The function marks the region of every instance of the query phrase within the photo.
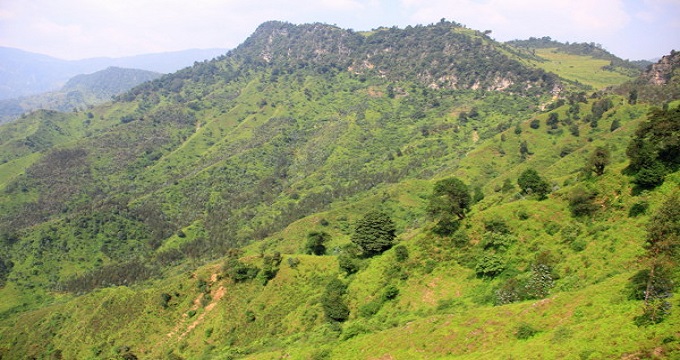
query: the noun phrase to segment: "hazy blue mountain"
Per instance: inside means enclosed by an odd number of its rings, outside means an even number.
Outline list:
[[[144,70],[109,67],[109,68],[90,74],[77,75],[69,80],[60,90],[16,98],[0,100],[0,123],[12,121],[24,113],[40,109],[63,111],[70,111],[74,109],[81,109],[107,101],[120,94],[140,84],[161,77],[161,73]]]
[[[194,49],[172,52],[148,54],[117,58],[94,58],[68,61],[40,54],[33,53],[13,48],[0,47],[0,99],[6,99],[35,94],[59,89],[72,77],[81,74],[89,74],[112,66],[139,69],[163,73],[170,73],[191,65],[195,62],[211,59],[219,55],[226,53],[227,49]]]

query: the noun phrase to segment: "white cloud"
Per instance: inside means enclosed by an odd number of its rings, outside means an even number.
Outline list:
[[[360,30],[367,30],[381,26],[399,26],[434,23],[443,18],[462,23],[473,29],[493,31],[492,36],[500,40],[538,36],[550,36],[561,41],[581,41],[618,44],[618,48],[625,49],[632,47],[623,41],[627,35],[649,33],[648,28],[655,27],[655,43],[666,43],[668,48],[678,42],[677,28],[680,9],[680,0],[385,0],[317,0],[306,3],[288,0],[142,0],[0,0],[0,46],[10,46],[70,58],[78,58],[101,55],[119,56],[155,51],[166,51],[190,48],[236,47],[261,23],[268,20],[281,20],[296,23],[323,22]]]

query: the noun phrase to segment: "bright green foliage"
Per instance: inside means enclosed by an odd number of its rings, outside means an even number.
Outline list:
[[[305,253],[307,254],[320,255],[325,255],[326,251],[326,247],[324,244],[328,242],[331,238],[330,234],[322,231],[320,232],[314,231],[307,234],[307,241],[305,245]]]
[[[536,170],[532,168],[529,168],[521,173],[517,181],[522,193],[529,195],[535,194],[539,200],[545,199],[550,192],[550,184],[540,176]]]
[[[478,276],[483,277],[492,278],[498,275],[503,272],[506,268],[505,262],[503,258],[499,255],[491,254],[486,254],[488,255],[483,255],[475,267],[475,272]]]
[[[395,238],[396,229],[395,224],[389,215],[380,211],[372,211],[367,213],[360,219],[356,223],[354,231],[351,237],[351,241],[361,249],[364,255],[368,257],[380,254],[392,246]]]

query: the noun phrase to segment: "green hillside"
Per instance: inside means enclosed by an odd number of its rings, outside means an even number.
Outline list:
[[[38,112],[0,128],[0,356],[4,359],[361,359],[518,358],[524,359],[673,358],[680,355],[678,301],[676,296],[680,174],[678,160],[679,100],[663,103],[630,95],[643,84],[631,81],[611,91],[591,91],[620,84],[631,77],[587,76],[592,82],[576,81],[583,72],[596,71],[591,55],[569,55],[569,61],[538,62],[534,55],[497,43],[481,33],[444,20],[434,25],[358,33],[323,24],[264,23],[240,46],[224,56],[149,82],[85,113]]]

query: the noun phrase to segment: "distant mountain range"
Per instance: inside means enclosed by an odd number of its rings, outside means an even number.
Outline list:
[[[111,67],[91,74],[78,75],[72,78],[59,90],[33,95],[10,99],[0,100],[0,123],[11,121],[28,112],[40,109],[63,111],[70,111],[76,109],[83,109],[87,107],[109,101],[114,97],[140,84],[161,77],[161,73],[144,70]]]
[[[138,69],[163,73],[170,73],[191,65],[197,61],[209,60],[228,51],[224,49],[194,49],[172,52],[148,54],[117,58],[109,58],[103,57],[69,61],[12,48],[0,47],[0,99],[6,99],[35,94],[59,89],[73,76],[92,73],[112,66]]]

